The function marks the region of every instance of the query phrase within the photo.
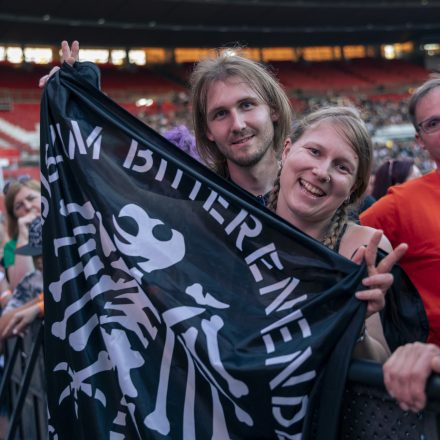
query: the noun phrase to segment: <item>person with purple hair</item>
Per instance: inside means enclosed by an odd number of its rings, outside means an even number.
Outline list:
[[[191,133],[185,125],[182,124],[178,126],[171,129],[164,133],[164,137],[167,139],[179,148],[201,163],[204,163],[199,154],[196,148],[196,143],[194,135]]]

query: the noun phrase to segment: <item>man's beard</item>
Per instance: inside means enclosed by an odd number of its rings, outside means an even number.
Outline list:
[[[249,168],[252,167],[261,161],[271,147],[269,143],[263,147],[258,148],[258,150],[254,152],[250,155],[241,156],[237,157],[231,154],[225,156],[228,161],[233,163],[238,166],[245,168]]]

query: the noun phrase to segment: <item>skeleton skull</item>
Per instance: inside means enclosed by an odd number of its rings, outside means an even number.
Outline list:
[[[171,239],[163,241],[156,239],[153,234],[153,230],[156,226],[165,224],[162,221],[152,218],[139,206],[132,204],[128,204],[121,209],[118,217],[130,217],[136,222],[138,229],[137,235],[131,235],[121,228],[114,216],[113,221],[115,228],[118,233],[126,242],[122,242],[115,234],[114,239],[119,251],[128,256],[140,257],[146,260],[136,263],[141,270],[148,273],[169,267],[177,263],[183,259],[185,252],[185,244],[183,234],[171,228]]]

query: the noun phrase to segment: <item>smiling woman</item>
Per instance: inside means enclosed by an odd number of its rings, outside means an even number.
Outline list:
[[[337,127],[328,121],[322,121],[312,130],[308,130],[294,145],[288,141],[283,154],[283,171],[280,176],[280,190],[277,206],[277,213],[311,235],[323,242],[331,230],[329,221],[340,208],[341,212],[348,203],[351,195],[357,185],[356,178],[359,165],[358,156],[351,146],[347,139],[338,132]]]
[[[362,339],[364,346],[360,356],[372,357],[382,361],[386,356],[387,349],[377,312],[384,308],[385,294],[394,281],[390,269],[403,255],[408,247],[402,243],[393,250],[387,238],[379,231],[348,222],[347,215],[348,208],[358,202],[365,191],[369,180],[372,157],[372,144],[367,130],[357,111],[349,107],[328,107],[309,114],[295,125],[290,138],[286,140],[282,158],[282,164],[273,190],[270,196],[268,206],[283,218],[301,230],[342,255],[357,263],[366,262],[369,276],[362,281],[367,290],[355,292],[357,299],[368,301],[367,312],[367,328],[382,342],[382,346],[375,340],[369,337]],[[378,247],[389,253],[376,267],[376,258]]]
[[[357,225],[347,225],[347,210],[358,201],[366,190],[370,174],[372,158],[372,144],[367,130],[357,111],[350,107],[327,107],[312,113],[296,123],[290,136],[286,141],[282,157],[282,165],[269,202],[271,208],[284,218],[305,232],[333,249],[337,250],[337,244],[343,244],[342,236],[349,233],[351,228],[363,233],[360,246],[367,243],[371,237],[372,229],[365,230]],[[381,239],[381,245],[388,251],[390,247],[386,239]]]

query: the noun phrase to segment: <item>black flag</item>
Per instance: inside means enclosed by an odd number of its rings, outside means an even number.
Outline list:
[[[97,72],[92,65],[65,66],[48,82],[42,99],[41,122],[46,330],[45,343],[51,438],[94,438],[275,439],[321,438],[336,439],[338,414],[349,359],[365,319],[365,304],[354,297],[366,270],[333,252],[297,230],[260,205],[251,196],[210,172],[106,97],[95,86]]]

